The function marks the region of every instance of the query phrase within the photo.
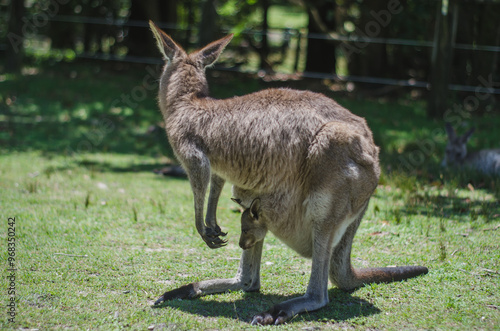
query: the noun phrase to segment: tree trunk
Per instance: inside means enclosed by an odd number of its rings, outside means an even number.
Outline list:
[[[24,38],[22,29],[23,23],[22,19],[25,13],[24,1],[18,0],[11,0],[9,8],[9,15],[7,39],[6,62],[6,72],[20,72],[21,69],[24,50],[23,44]]]
[[[195,25],[195,1],[193,0],[188,0],[184,2],[186,7],[187,15],[187,28],[183,44],[187,46],[191,43],[191,41],[193,33],[193,28]]]
[[[477,34],[474,39],[474,44],[479,45],[498,45],[498,34],[500,30],[498,26],[498,18],[499,13],[498,4],[494,4],[484,3],[478,13],[479,14]],[[494,79],[489,79],[489,76],[494,74],[497,60],[497,56],[494,52],[480,51],[473,51],[472,56],[472,60],[471,85],[484,88],[490,88],[493,86],[485,86],[485,82],[488,82]],[[468,110],[482,113],[493,108],[495,103],[494,94],[482,93],[473,95],[477,99],[477,103],[471,103]]]
[[[448,92],[453,54],[452,44],[454,43],[456,23],[456,18],[458,14],[458,7],[454,0],[450,0],[447,7],[440,4],[438,10],[434,42],[434,46],[432,56],[431,74],[430,78],[431,90],[429,96],[427,112],[428,116],[436,118],[443,116],[447,109],[448,105]]]
[[[335,12],[336,6],[335,2],[327,3],[319,4],[319,5],[309,10],[308,37],[308,42],[306,56],[306,63],[305,72],[313,72],[333,74],[336,72],[336,55],[335,57],[336,46],[335,42],[324,39],[318,39],[314,38],[314,34],[326,33],[325,29],[332,31],[336,30]],[[323,29],[318,25],[323,25]],[[319,16],[315,18],[315,14]],[[318,18],[321,22],[317,22]]]
[[[129,27],[127,42],[128,50],[128,55],[141,56],[155,56],[157,53],[156,45],[152,36],[146,27],[134,26]],[[161,12],[158,0],[151,0],[147,1],[139,0],[132,0],[131,3],[129,19],[131,21],[146,21],[151,20],[160,25],[161,17]]]
[[[263,11],[262,30],[262,34],[261,49],[259,53],[260,59],[260,63],[259,68],[268,71],[273,70],[268,61],[269,50],[268,37],[268,20],[269,0],[261,0],[261,6]]]
[[[387,56],[387,46],[382,43],[369,43],[361,41],[357,43],[350,43],[352,51],[349,57],[348,67],[350,75],[378,77],[387,77],[389,72]],[[390,28],[391,14],[383,15],[376,19],[374,15],[381,12],[387,12],[387,0],[371,0],[363,3],[360,7],[361,13],[354,33],[359,37],[364,38],[382,38],[386,37]],[[397,75],[396,68],[392,68],[391,74]]]
[[[48,28],[48,35],[51,40],[51,48],[56,49],[75,49],[75,42],[79,32],[83,35],[85,24],[81,23],[71,23],[54,21],[50,21]],[[65,5],[59,5],[57,15],[66,15],[70,16],[75,14],[74,12],[75,6],[71,6],[69,3]],[[86,14],[81,16],[87,16]]]
[[[154,5],[148,5],[148,14],[150,10],[156,10],[159,17],[159,21],[167,23],[173,26],[177,25],[178,19],[177,10],[178,4],[178,0],[167,0],[169,1],[161,0],[153,0]],[[181,34],[178,29],[172,28],[162,29],[166,32],[176,40],[182,40]],[[144,3],[144,0],[140,1]]]
[[[218,15],[215,6],[215,0],[205,0],[202,5],[202,14],[199,29],[199,36],[198,43],[200,47],[202,47],[217,39],[219,31],[217,23],[218,19]]]

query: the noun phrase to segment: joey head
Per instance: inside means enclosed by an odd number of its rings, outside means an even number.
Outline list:
[[[258,242],[263,241],[267,233],[267,228],[265,224],[259,216],[261,214],[260,203],[260,199],[256,197],[252,202],[249,208],[245,209],[242,213],[241,218],[241,232],[239,242],[240,247],[245,250],[251,248]],[[232,200],[238,203],[237,198]]]

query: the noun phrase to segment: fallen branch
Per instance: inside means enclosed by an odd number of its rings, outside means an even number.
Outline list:
[[[480,269],[487,272],[487,273],[500,274],[500,272],[494,270],[483,268]]]
[[[484,231],[491,231],[498,230],[500,228],[500,224],[492,228],[484,229],[482,230]]]

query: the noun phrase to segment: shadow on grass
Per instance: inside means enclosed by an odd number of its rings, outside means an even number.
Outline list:
[[[401,212],[410,215],[439,216],[447,218],[454,216],[459,217],[464,221],[474,220],[478,218],[478,216],[483,216],[488,219],[493,218],[498,218],[498,214],[500,214],[500,201],[486,201],[477,199],[454,197],[440,195],[434,196],[416,195],[412,195],[407,198],[406,208],[399,209]],[[470,216],[467,218],[463,218],[463,216]]]
[[[57,166],[52,166],[46,167],[43,171],[45,174],[50,175],[56,172],[64,171],[76,168],[83,168],[93,173],[95,172],[102,173],[108,172],[119,173],[133,173],[144,172],[157,173],[160,177],[182,179],[187,180],[187,176],[180,166],[174,164],[158,162],[150,163],[134,163],[118,164],[115,162],[99,161],[83,159],[84,160],[73,160],[73,162],[67,162]]]
[[[78,165],[86,168],[92,171],[103,172],[114,172],[118,173],[137,172],[154,172],[163,168],[170,165],[165,163],[158,163],[136,164],[129,164],[121,166],[114,164],[110,162],[101,162],[90,160],[83,160],[78,162]]]
[[[281,295],[256,293],[244,293],[244,298],[233,301],[221,301],[221,298],[214,299],[213,296],[206,296],[201,298],[189,300],[171,300],[151,308],[159,309],[168,307],[204,317],[221,317],[230,318],[244,322],[250,323],[254,315],[267,310],[274,305],[300,295],[285,296]],[[346,292],[335,288],[329,290],[330,303],[321,309],[313,312],[308,312],[300,314],[293,318],[289,323],[296,321],[345,321],[362,316],[368,316],[380,313],[379,309],[369,302],[352,295],[352,293]]]

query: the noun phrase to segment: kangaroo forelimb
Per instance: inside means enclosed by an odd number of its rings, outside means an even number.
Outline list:
[[[191,185],[194,197],[195,221],[197,231],[208,246],[213,249],[222,247],[226,245],[227,241],[219,238],[226,235],[217,224],[216,219],[216,208],[219,197],[225,181],[216,175],[210,175],[210,162],[206,155],[195,146],[184,147],[189,150],[188,155],[181,159],[190,180]],[[206,222],[204,222],[204,209],[205,197],[210,180],[211,184]]]
[[[205,223],[210,229],[215,230],[213,234],[217,237],[224,236],[228,234],[221,231],[221,229],[217,223],[217,218],[216,213],[218,201],[226,180],[212,173],[210,183],[210,191],[208,199],[207,211],[206,216]],[[220,240],[225,244],[227,241]]]

